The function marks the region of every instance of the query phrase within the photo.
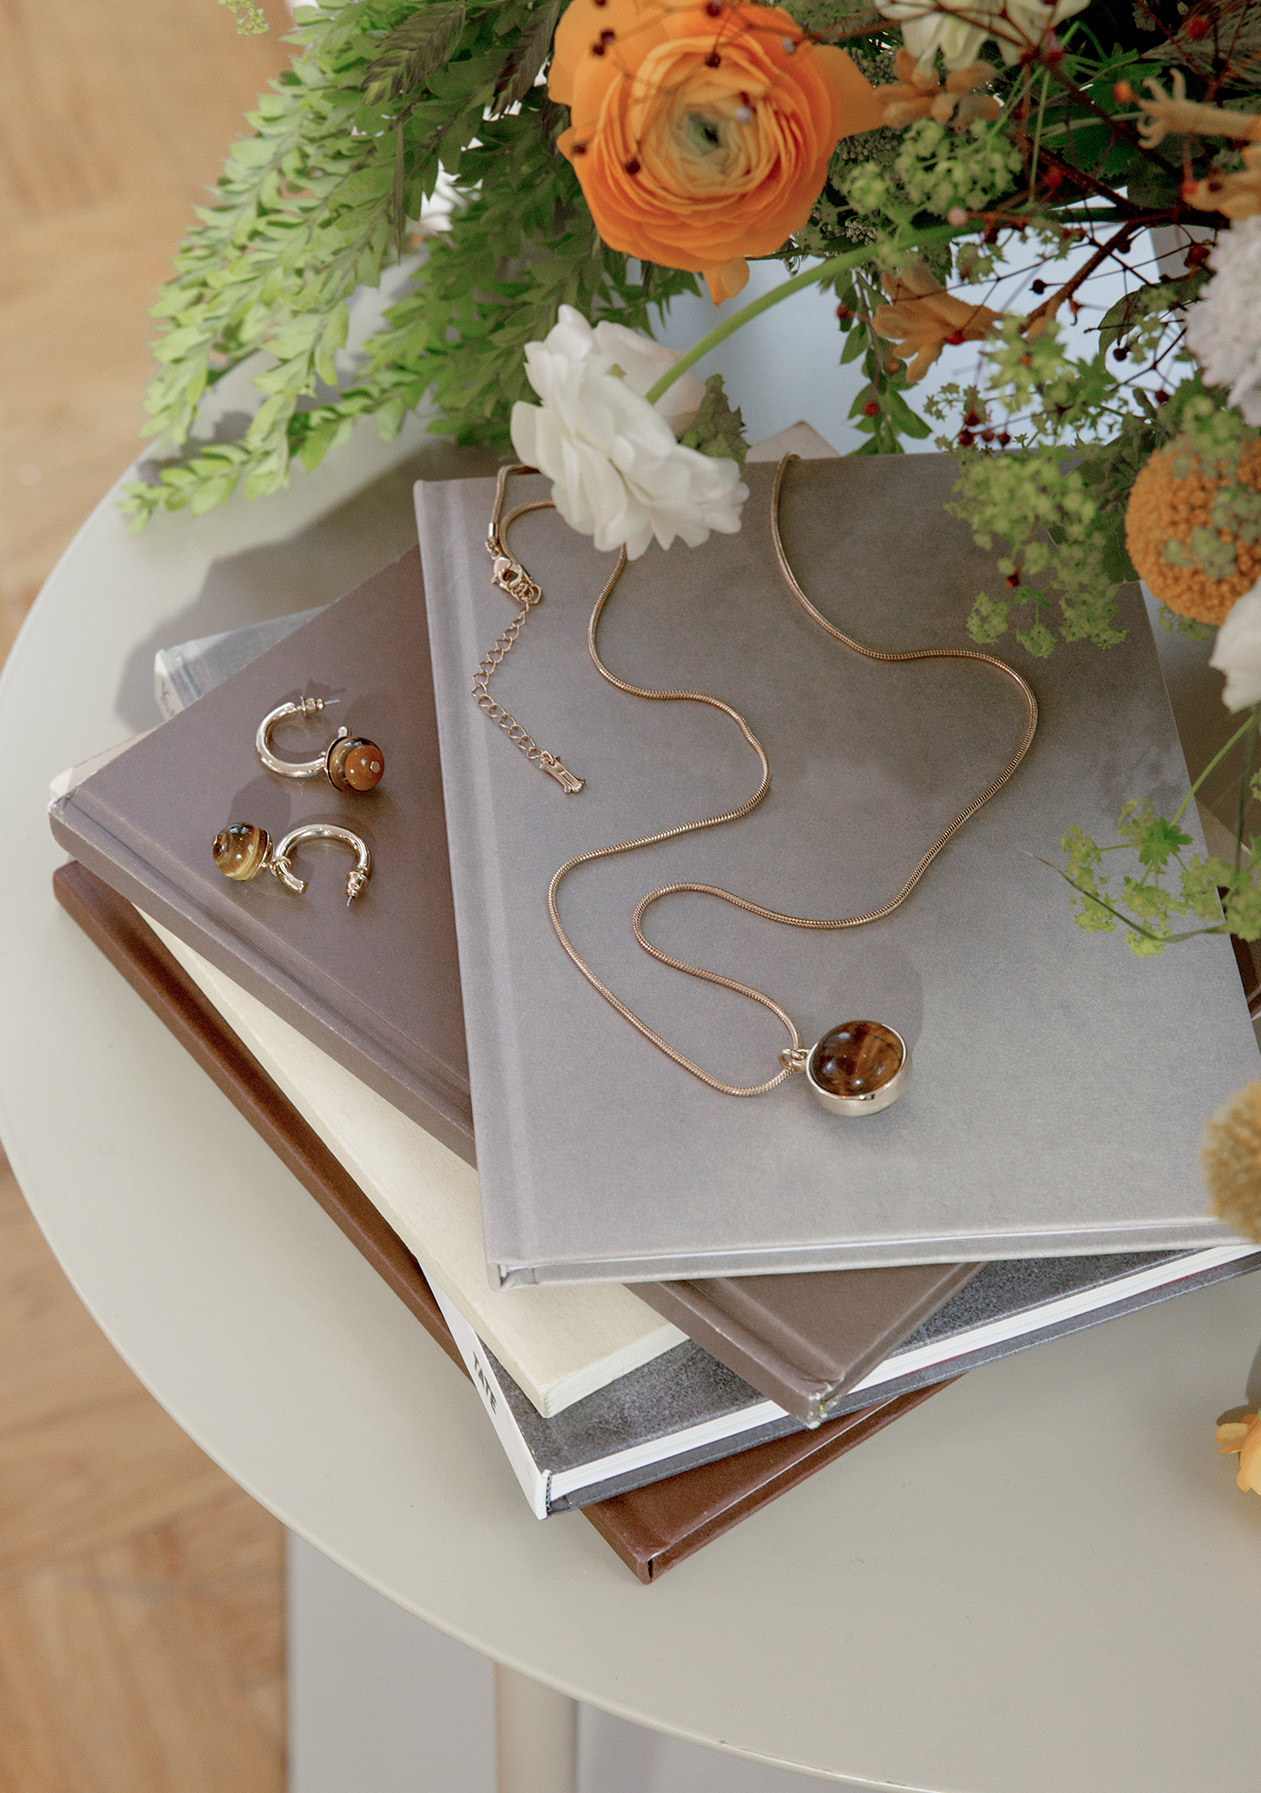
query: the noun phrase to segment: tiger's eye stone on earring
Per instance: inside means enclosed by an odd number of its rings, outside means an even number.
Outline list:
[[[818,1042],[811,1056],[810,1070],[816,1083],[829,1094],[841,1097],[857,1097],[873,1094],[888,1084],[902,1068],[905,1055],[904,1044],[894,1031],[881,1023],[861,1020],[846,1022],[834,1028]]]
[[[225,876],[235,881],[249,881],[265,868],[271,843],[267,831],[252,822],[232,825],[216,834],[212,846],[213,862]]]
[[[329,750],[326,763],[329,779],[338,790],[365,793],[375,788],[384,774],[384,755],[376,744],[366,739],[350,737],[335,742]]]

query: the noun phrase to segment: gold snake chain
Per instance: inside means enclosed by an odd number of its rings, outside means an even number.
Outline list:
[[[648,689],[617,677],[600,658],[597,640],[600,619],[628,563],[624,547],[594,607],[588,626],[589,655],[602,678],[622,692],[652,701],[697,701],[731,717],[758,758],[762,775],[756,794],[737,808],[571,857],[555,872],[548,891],[548,910],[555,932],[568,957],[596,991],[643,1036],[679,1066],[719,1093],[738,1097],[763,1095],[803,1068],[808,1055],[794,1021],[770,996],[751,986],[677,958],[648,940],[641,925],[649,906],[676,892],[713,896],[745,912],[784,925],[818,931],[834,931],[867,925],[885,918],[904,903],[946,844],[1011,778],[1027,754],[1037,728],[1038,710],[1034,692],[1018,671],[995,656],[974,648],[925,648],[891,652],[867,647],[838,629],[811,602],[796,579],[783,547],[779,520],[781,492],[788,467],[801,457],[789,454],[778,463],[771,500],[771,530],[777,561],[789,590],[812,619],[830,636],[864,658],[887,664],[939,659],[967,660],[990,666],[1012,681],[1024,698],[1027,714],[1023,737],[997,777],[956,816],[921,858],[897,894],[878,907],[859,915],[828,919],[804,917],[772,910],[718,886],[682,880],[658,887],[640,900],[631,921],[637,941],[653,959],[685,974],[749,997],[777,1016],[787,1028],[792,1044],[780,1054],[781,1071],[769,1080],[753,1086],[733,1085],[712,1075],[665,1041],[602,982],[571,942],[559,915],[558,892],[563,881],[576,867],[742,819],[762,802],[771,785],[771,770],[766,752],[743,716],[732,705],[701,691]],[[554,507],[546,499],[520,507],[499,523],[507,476],[530,469],[511,467],[501,470],[488,547],[522,577],[529,578],[503,545],[510,524],[528,511]],[[497,563],[496,582],[508,588]]]

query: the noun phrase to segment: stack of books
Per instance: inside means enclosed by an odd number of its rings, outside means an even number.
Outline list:
[[[533,768],[471,700],[472,672],[514,612],[488,578],[489,482],[469,479],[417,487],[420,546],[327,609],[167,649],[155,667],[161,727],[63,779],[50,816],[73,861],[56,874],[57,896],[468,1376],[537,1515],[579,1507],[645,1582],[964,1373],[1010,1352],[1261,1264],[1261,1254],[1204,1217],[1193,1155],[1199,1119],[1255,1072],[1256,1047],[1236,959],[1225,939],[1206,940],[1155,969],[1073,930],[1058,880],[1026,856],[1115,810],[1139,768],[1157,800],[1186,774],[1138,599],[1122,649],[1062,653],[1035,673],[1045,727],[1017,781],[951,847],[898,918],[854,934],[809,936],[682,905],[660,920],[670,950],[768,988],[818,1030],[861,1010],[892,1021],[914,1046],[917,1083],[897,1107],[850,1124],[810,1108],[797,1079],[759,1101],[736,1102],[693,1081],[633,1032],[569,965],[552,934],[545,897],[552,872],[570,855],[741,802],[748,773],[728,722],[660,714],[603,684],[586,657],[586,618],[608,564],[549,511],[518,523],[514,546],[547,594],[496,695],[588,782],[578,801]],[[830,915],[869,908],[1001,759],[1014,720],[980,668],[908,676],[831,655],[782,603],[766,523],[770,467],[753,466],[743,534],[636,563],[602,640],[615,669],[640,684],[711,689],[757,720],[778,780],[763,810],[745,823],[582,871],[566,917],[602,976],[666,1036],[736,1080],[755,1081],[772,1032],[732,996],[638,959],[628,915],[646,889],[681,878],[736,888],[773,907]],[[856,637],[886,647],[966,643],[959,621],[993,570],[940,509],[953,473],[943,457],[803,462],[785,504],[785,543],[818,602]],[[255,758],[254,730],[276,705],[301,695],[338,699],[337,720],[385,748],[386,779],[368,796],[271,776]],[[211,862],[210,840],[227,823],[257,822],[274,837],[310,820],[354,828],[373,850],[373,878],[348,912],[340,857],[311,858],[305,897],[270,879],[231,885]]]

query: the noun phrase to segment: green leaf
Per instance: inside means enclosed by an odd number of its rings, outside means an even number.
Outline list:
[[[1047,657],[1053,652],[1055,644],[1054,638],[1045,624],[1039,623],[1016,631],[1016,640],[1032,655],[1039,658]]]
[[[704,397],[690,424],[680,438],[681,444],[717,458],[733,458],[742,469],[749,447],[743,435],[744,427],[740,411],[731,407],[725,393],[722,375],[714,374],[707,378]]]
[[[1162,868],[1179,848],[1191,844],[1191,837],[1174,824],[1159,816],[1154,816],[1144,827],[1136,842],[1140,862],[1156,869]]]
[[[437,0],[436,4],[422,6],[387,36],[365,71],[364,92],[373,104],[399,101],[419,89],[429,76],[447,61],[460,37],[465,21],[465,0]]]
[[[498,117],[520,103],[534,85],[548,55],[561,10],[561,0],[548,0],[531,15],[495,81],[489,116]]]

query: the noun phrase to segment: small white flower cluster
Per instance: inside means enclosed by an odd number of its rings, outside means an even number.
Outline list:
[[[1252,426],[1261,424],[1261,215],[1237,221],[1219,240],[1208,261],[1215,275],[1187,312],[1187,340],[1210,385],[1230,385],[1229,400]]]
[[[681,445],[675,438],[692,419],[704,395],[704,385],[690,373],[678,378],[655,407],[644,396],[678,356],[645,336],[605,320],[593,327],[572,307],[565,305],[544,341],[525,345],[526,374],[542,405],[516,402],[509,427],[517,456],[551,478],[556,509],[573,530],[592,536],[600,552],[625,547],[630,559],[639,558],[654,537],[664,549],[678,536],[689,546],[700,546],[712,532],[737,533],[747,492],[734,459],[713,457]]]
[[[1082,10],[1087,0],[989,0],[876,0],[877,10],[885,17],[902,25],[903,42],[923,71],[930,72],[940,49],[947,69],[963,68],[977,59],[984,41],[992,37],[1008,65],[1016,62],[1024,49],[1036,47],[1059,21]]]

